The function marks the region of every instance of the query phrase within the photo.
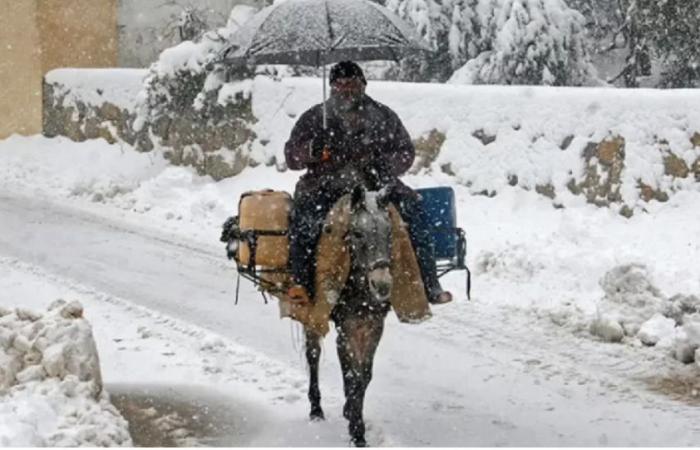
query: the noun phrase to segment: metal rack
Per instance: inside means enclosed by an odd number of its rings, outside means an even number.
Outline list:
[[[282,268],[264,268],[256,266],[256,254],[258,238],[262,236],[286,236],[289,231],[240,230],[237,215],[226,220],[220,241],[227,243],[227,258],[235,260],[238,275],[236,287],[236,304],[238,304],[240,288],[240,279],[244,278],[255,284],[259,289],[266,303],[268,302],[266,292],[273,294],[287,292],[284,288],[263,278],[267,274],[278,274],[282,275],[291,273],[289,266]],[[460,228],[451,228],[437,231],[448,233],[455,233],[457,237],[455,255],[450,258],[440,258],[436,260],[438,278],[457,270],[466,270],[466,295],[470,300],[471,282],[471,273],[466,264],[467,245],[465,231]],[[241,241],[247,243],[250,253],[247,264],[242,264],[237,258],[238,247]],[[237,243],[233,247],[232,243]]]

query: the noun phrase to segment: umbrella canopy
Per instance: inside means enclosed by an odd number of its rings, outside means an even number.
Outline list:
[[[287,0],[263,9],[233,35],[229,44],[224,50],[224,59],[233,62],[244,62],[256,64],[291,64],[319,66],[344,60],[395,60],[412,53],[433,51],[420,40],[409,26],[387,9],[369,0]]]

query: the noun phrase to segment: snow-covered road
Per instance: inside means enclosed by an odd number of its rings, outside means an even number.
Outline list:
[[[498,291],[484,290],[470,303],[463,299],[435,310],[435,317],[421,326],[400,325],[391,315],[379,350],[365,408],[370,444],[411,446],[490,445],[544,446],[593,445],[696,445],[700,440],[700,413],[695,406],[651,391],[652,378],[673,372],[674,362],[654,349],[601,343],[565,327],[555,326],[551,319],[481,297]],[[321,370],[321,386],[328,423],[306,425],[308,408],[298,327],[278,320],[275,302],[265,305],[249,283],[242,284],[240,304],[234,307],[235,276],[214,236],[207,243],[157,230],[156,225],[135,225],[54,202],[8,192],[0,194],[0,270],[8,269],[38,280],[68,286],[83,296],[109,301],[111,318],[120,318],[125,328],[146,320],[149,332],[158,335],[159,328],[175,354],[161,378],[167,382],[192,385],[201,386],[256,404],[255,410],[246,421],[260,423],[246,440],[232,439],[230,445],[346,445],[345,424],[341,417],[342,387],[332,335],[325,341]],[[107,384],[134,382],[131,369],[151,383],[160,377],[128,364],[129,356],[122,348],[121,364],[105,362],[104,377]],[[215,335],[236,350],[207,356],[178,351],[203,337],[195,329]],[[162,347],[140,345],[138,361],[160,358]],[[95,317],[92,321],[103,334],[118,331],[111,319]],[[183,371],[184,360],[199,357],[209,363]],[[102,355],[111,355],[113,350],[98,348]],[[462,285],[458,275],[450,283]]]

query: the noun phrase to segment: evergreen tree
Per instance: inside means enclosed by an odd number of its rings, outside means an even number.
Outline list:
[[[635,0],[630,2],[629,11],[630,22],[636,27],[635,31],[640,41],[658,57],[663,66],[663,76],[661,82],[661,87],[697,87],[700,80],[700,3],[696,0]]]
[[[450,78],[455,82],[474,83],[577,85],[585,84],[592,76],[593,70],[586,50],[584,17],[566,5],[563,0],[387,0],[386,6],[415,28],[419,36],[437,51],[427,57],[408,58],[401,62],[398,79],[417,81],[444,81]],[[457,68],[459,73],[452,75]]]
[[[622,45],[627,48],[627,56],[622,70],[611,82],[621,78],[627,87],[638,87],[640,77],[650,75],[652,71],[652,63],[661,65],[662,76],[658,87],[697,87],[700,81],[700,2],[684,0],[618,0],[623,21],[615,37],[622,36]],[[618,43],[614,40],[611,47]]]
[[[200,17],[200,13],[195,9],[191,7],[186,7],[181,12],[177,23],[180,40],[185,41],[189,40],[193,41],[199,38],[208,28],[207,23]]]
[[[566,0],[567,5],[583,14],[585,21],[585,27],[593,51],[598,52],[604,52],[612,49],[616,47],[617,38],[623,30],[623,26],[625,19],[619,0]]]
[[[481,51],[453,75],[451,81],[457,83],[490,84],[520,84],[569,86],[583,85],[593,77],[593,69],[588,58],[584,36],[584,19],[582,15],[570,8],[561,0],[480,0],[477,5],[478,38],[475,42]]]
[[[450,28],[451,12],[447,13],[443,5],[437,0],[387,0],[385,6],[409,24],[413,26],[420,38],[436,51],[430,55],[410,57],[401,61],[397,78],[406,81],[445,81],[452,72],[452,65],[450,59],[448,36]]]

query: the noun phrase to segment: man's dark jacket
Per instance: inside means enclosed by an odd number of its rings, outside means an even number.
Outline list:
[[[398,183],[398,178],[410,168],[415,158],[415,149],[408,133],[395,112],[388,107],[374,100],[364,94],[353,117],[357,124],[350,133],[343,125],[341,116],[334,114],[332,108],[328,106],[327,131],[331,160],[323,162],[310,162],[310,143],[314,137],[323,134],[323,119],[322,104],[316,105],[305,112],[296,123],[285,146],[285,156],[288,168],[292,170],[301,170],[307,167],[308,171],[300,180],[296,190],[316,190],[336,175],[351,162],[374,181],[374,189],[392,183]]]

